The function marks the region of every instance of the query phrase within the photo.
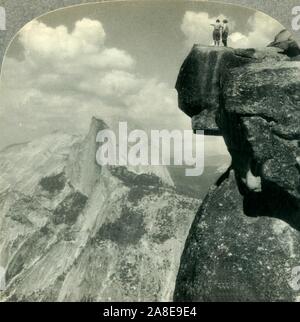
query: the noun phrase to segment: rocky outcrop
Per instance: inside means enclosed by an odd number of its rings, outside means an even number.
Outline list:
[[[300,63],[292,60],[282,48],[250,49],[242,50],[195,46],[183,65],[179,75],[177,86],[180,108],[193,119],[194,130],[205,130],[207,134],[223,135],[232,159],[232,172],[223,176],[212,190],[200,208],[190,232],[181,261],[175,293],[175,300],[211,301],[216,300],[240,300],[265,301],[296,300],[298,295],[289,284],[292,268],[299,266],[300,248],[300,151],[299,144],[300,98],[298,94],[300,89]]]
[[[268,45],[268,47],[276,47],[282,49],[284,54],[285,54],[290,57],[296,57],[300,58],[299,56],[300,54],[300,49],[298,44],[293,38],[292,34],[287,30],[282,30],[275,38],[273,42]]]
[[[299,231],[284,221],[269,217],[267,213],[263,216],[247,216],[244,212],[244,199],[239,191],[233,171],[229,177],[216,187],[212,188],[200,209],[192,226],[182,258],[176,286],[175,301],[295,301],[299,299],[299,295],[290,285],[293,268],[299,266],[300,258],[300,240]]]
[[[226,69],[236,67],[246,63],[251,58],[246,55],[242,57],[233,50],[215,47],[213,51],[210,47],[195,45],[193,49],[183,64],[176,83],[176,88],[179,93],[179,108],[192,118],[194,130],[198,129],[205,130],[207,134],[218,135],[220,131],[215,121],[215,114],[218,108],[221,92],[221,88],[220,83]]]
[[[172,183],[167,169],[156,170],[146,166],[144,173],[142,167],[136,168],[99,166],[95,160],[97,147],[96,138],[97,132],[108,127],[103,121],[93,118],[89,133],[85,138],[58,133],[21,145],[9,147],[0,152],[0,267],[5,270],[5,290],[0,293],[2,301],[166,301],[171,300],[175,285],[175,281],[185,240],[200,201],[178,193]]]

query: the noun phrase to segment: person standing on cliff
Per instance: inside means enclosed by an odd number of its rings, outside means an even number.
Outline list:
[[[222,40],[224,47],[227,47],[228,45],[228,39],[229,33],[228,20],[224,19],[223,21],[222,34]]]
[[[214,45],[216,46],[220,46],[221,34],[222,26],[220,20],[218,19],[215,24],[211,24],[214,28],[213,35]]]

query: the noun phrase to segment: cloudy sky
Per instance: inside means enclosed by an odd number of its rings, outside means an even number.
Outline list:
[[[197,2],[154,1],[141,3],[125,2],[84,5],[56,11],[31,22],[23,28],[15,38],[7,52],[2,69],[0,95],[0,148],[13,143],[23,142],[57,130],[75,133],[86,133],[92,116],[100,117],[113,126],[119,121],[127,121],[134,127],[145,129],[190,129],[190,119],[177,109],[177,94],[174,87],[180,66],[194,43],[212,45],[212,28],[210,24],[218,18],[229,18],[231,32],[229,47],[255,47],[266,46],[283,27],[274,20],[263,14],[239,7],[226,6],[221,4]],[[211,154],[226,153],[221,139],[210,138],[206,139],[206,151]]]

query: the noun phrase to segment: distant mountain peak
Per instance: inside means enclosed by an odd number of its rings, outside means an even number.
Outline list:
[[[92,117],[89,130],[88,136],[90,136],[92,134],[96,134],[96,136],[99,131],[105,130],[109,128],[107,124],[101,119],[94,117]]]
[[[98,132],[109,127],[101,120],[93,117],[89,131],[86,137],[63,134],[52,134],[0,153],[0,249],[1,265],[5,269],[6,287],[0,294],[0,301],[97,301],[171,300],[180,258],[187,234],[200,201],[180,193],[171,187],[172,180],[166,167],[158,166],[131,167],[127,166],[99,166],[96,161],[96,152],[99,146],[96,140]]]
[[[78,189],[83,193],[88,196],[91,194],[97,181],[99,180],[101,173],[101,166],[97,163],[96,159],[96,155],[99,144],[96,140],[98,133],[103,130],[108,129],[107,124],[103,120],[93,117],[91,121],[89,131],[87,135],[83,141],[75,146],[72,151],[69,158],[69,165],[67,170],[72,183]]]

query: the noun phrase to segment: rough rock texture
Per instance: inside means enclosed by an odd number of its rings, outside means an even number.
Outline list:
[[[167,169],[147,167],[138,169],[123,167],[101,167],[96,164],[96,133],[107,126],[101,120],[93,119],[89,133],[86,138],[57,133],[47,136],[26,144],[11,146],[0,152],[0,267],[5,269],[6,290],[0,293],[2,301],[137,301],[171,300],[173,294],[180,258],[189,229],[200,201],[177,193],[171,181]]]
[[[224,102],[217,117],[230,153],[232,154],[234,168],[239,177],[247,183],[247,174],[250,170],[255,177],[261,177],[261,189],[276,193],[280,191],[293,203],[300,205],[300,171],[299,164],[300,151],[298,143],[300,138],[300,97],[299,93],[300,87],[300,63],[284,61],[276,64],[272,60],[260,63],[250,64],[241,68],[232,70],[230,79],[226,84],[224,91]]]
[[[18,0],[1,0],[1,5],[6,9],[7,31],[0,31],[0,57],[1,63],[6,49],[12,39],[15,35],[24,25],[37,17],[60,8],[66,9],[67,7],[82,4],[88,4],[92,12],[99,10],[98,7],[102,8],[104,0],[99,3],[91,4],[90,0],[31,0],[24,0],[21,2]],[[255,10],[259,10],[267,13],[282,24],[282,25],[289,26],[291,22],[291,9],[298,3],[293,0],[277,1],[276,6],[275,6],[273,1],[257,0],[252,0],[250,5],[248,0],[223,0],[222,2],[229,4],[236,4],[239,8],[242,4],[247,7],[251,7]],[[299,33],[294,32],[295,37],[300,41]],[[233,5],[232,9],[234,12],[235,8]]]
[[[219,129],[215,122],[215,114],[219,105],[221,91],[220,82],[221,77],[226,69],[246,63],[251,58],[247,57],[241,57],[231,49],[227,49],[214,47],[213,51],[211,47],[206,47],[195,45],[193,49],[185,61],[182,67],[177,80],[176,87],[179,93],[179,107],[187,114],[193,118],[193,127],[195,130],[199,128],[206,131],[207,134],[220,134]]]
[[[300,263],[300,149],[299,145],[300,117],[300,63],[293,61],[280,48],[252,49],[244,50],[205,48],[196,45],[182,67],[177,85],[180,108],[193,118],[194,130],[205,130],[209,133],[222,134],[232,157],[232,175],[223,175],[201,206],[190,232],[181,261],[174,298],[178,300],[208,301],[219,300],[279,301],[284,300],[297,300],[299,295],[290,287],[291,270]]]
[[[269,217],[246,216],[243,210],[243,198],[239,191],[232,171],[230,177],[218,187],[212,188],[200,209],[192,226],[181,263],[180,272],[178,276],[175,296],[175,300],[202,301],[265,301],[269,300],[284,301],[293,301],[298,299],[299,294],[292,289],[289,284],[293,267],[299,266],[300,258],[300,242],[299,231],[293,228],[284,221]]]
[[[294,39],[291,33],[287,30],[282,30],[275,38],[273,42],[268,46],[271,47],[276,47],[282,49],[284,54],[288,55],[290,57],[296,57],[300,55],[300,49],[297,42]]]

